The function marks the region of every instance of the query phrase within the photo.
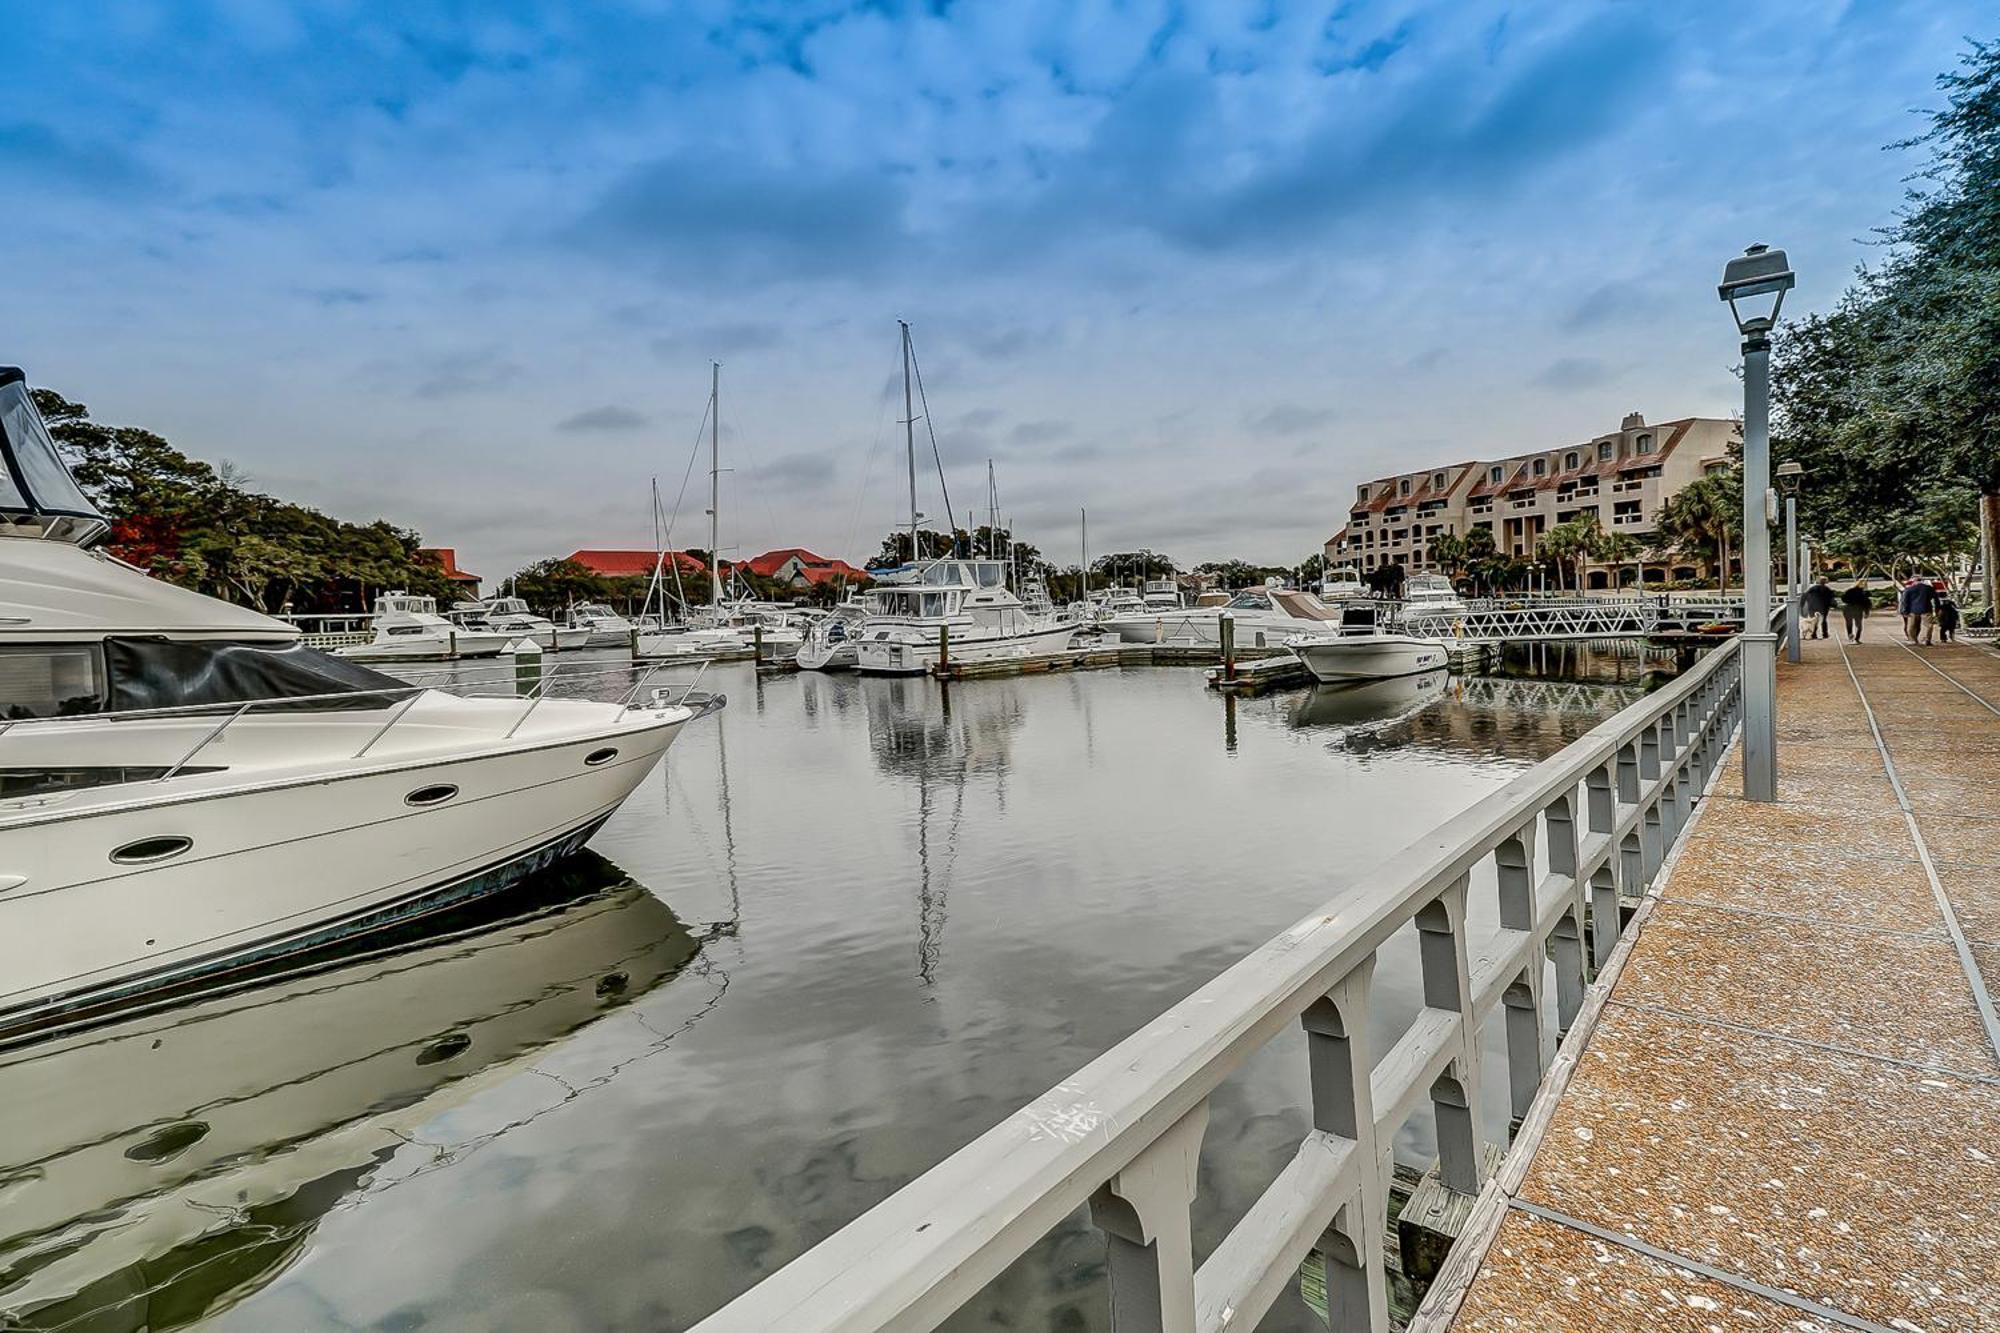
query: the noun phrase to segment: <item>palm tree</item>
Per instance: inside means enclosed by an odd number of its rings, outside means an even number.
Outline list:
[[[1615,591],[1617,583],[1616,574],[1617,567],[1627,562],[1638,562],[1643,552],[1643,545],[1629,533],[1604,531],[1600,527],[1590,549],[1590,557],[1599,563],[1611,566],[1613,571],[1612,584]],[[1637,570],[1639,591],[1643,591],[1643,565]]]
[[[1721,591],[1727,593],[1730,543],[1741,527],[1741,474],[1731,469],[1705,475],[1680,490],[1661,507],[1658,519],[1659,535],[1678,549],[1703,560],[1714,556]]]

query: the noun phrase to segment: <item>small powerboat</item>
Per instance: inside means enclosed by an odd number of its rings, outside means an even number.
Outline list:
[[[431,597],[394,590],[377,598],[371,641],[337,649],[338,656],[364,661],[448,660],[454,658],[497,656],[520,636],[469,624],[456,624],[438,614],[436,600]]]
[[[1297,636],[1287,641],[1287,647],[1301,660],[1317,681],[1326,682],[1392,678],[1436,670],[1448,664],[1446,645],[1437,639],[1383,631],[1373,604],[1361,603],[1344,605],[1338,629],[1331,633]]]

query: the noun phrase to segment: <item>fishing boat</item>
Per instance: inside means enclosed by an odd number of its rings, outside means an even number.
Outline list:
[[[1077,622],[1032,614],[1005,585],[1005,567],[995,561],[940,559],[924,565],[877,571],[876,586],[868,594],[868,613],[858,633],[856,667],[865,674],[911,674],[926,671],[947,651],[953,661],[980,662],[1039,655],[1064,650],[1079,627]]]
[[[370,641],[338,648],[337,655],[359,661],[415,661],[497,656],[521,636],[482,626],[455,623],[439,614],[435,598],[398,590],[382,594],[376,600]]]
[[[854,670],[858,665],[858,632],[869,614],[866,599],[857,596],[842,603],[832,612],[808,628],[795,655],[797,664],[801,669],[827,671]]]
[[[524,599],[514,596],[502,596],[484,600],[458,604],[450,610],[447,617],[463,630],[496,631],[507,635],[510,641],[528,639],[546,650],[572,650],[588,646],[593,632],[585,626],[557,626],[547,618],[534,613]]]
[[[66,471],[17,369],[0,369],[0,491],[0,699],[0,1027],[103,1011],[338,939],[355,938],[512,885],[580,847],[652,769],[697,708],[658,690],[616,701],[462,696],[405,683],[351,660],[306,648],[293,625],[156,579],[93,548],[110,526]]]
[[[1405,626],[1425,626],[1419,632],[1449,633],[1452,627],[1466,616],[1467,609],[1450,580],[1441,575],[1421,572],[1406,579],[1403,589],[1403,602],[1400,614]]]
[[[1286,645],[1318,682],[1332,682],[1394,678],[1436,671],[1448,665],[1446,645],[1438,639],[1384,631],[1373,603],[1357,603],[1343,607],[1338,627],[1326,633],[1293,637]]]
[[[566,618],[566,628],[586,630],[585,647],[629,647],[635,623],[602,603],[585,602],[576,604],[569,608]]]
[[[1328,571],[1321,581],[1319,593],[1321,600],[1331,603],[1365,598],[1371,595],[1371,591],[1355,566],[1350,564],[1340,566]]]
[[[1079,626],[1076,621],[1031,613],[1007,585],[1007,565],[998,559],[970,559],[953,556],[877,571],[867,599],[867,614],[859,630],[855,665],[864,674],[916,674],[930,669],[947,650],[954,661],[974,662],[1031,656],[1066,649]],[[914,424],[913,390],[915,363],[909,323],[900,321],[903,354],[907,469],[910,495],[909,528],[911,554],[921,551]]]

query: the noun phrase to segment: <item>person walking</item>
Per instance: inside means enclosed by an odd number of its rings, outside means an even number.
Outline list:
[[[1934,642],[1936,593],[1929,580],[1914,576],[1905,584],[1900,595],[1898,608],[1903,618],[1906,636],[1910,644],[1914,646],[1920,643],[1928,647]]]
[[[1866,587],[1866,582],[1862,579],[1841,594],[1840,600],[1842,606],[1845,632],[1850,642],[1861,643],[1864,621],[1872,607],[1872,598]]]
[[[1809,626],[1807,637],[1823,639],[1829,637],[1828,622],[1829,614],[1835,601],[1835,594],[1822,576],[1812,586],[1805,590],[1802,596],[1803,609],[1808,617],[1816,619],[1816,624]]]
[[[1954,641],[1956,632],[1960,622],[1960,611],[1955,601],[1948,591],[1939,596],[1936,603],[1936,616],[1938,633],[1941,642],[1949,643]]]

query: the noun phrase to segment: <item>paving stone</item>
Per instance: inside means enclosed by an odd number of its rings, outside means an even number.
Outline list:
[[[1918,937],[1871,929],[1789,920],[1670,902],[1662,904],[1638,941],[1613,998],[1618,1002],[1644,1004],[1755,1028],[1765,1032],[1968,1074],[2000,1076],[2000,1069],[1952,944],[1941,936]]]
[[[1830,840],[1807,849],[1794,849],[1777,863],[1736,846],[1730,855],[1684,855],[1664,889],[1664,897],[1741,909],[1943,936],[1944,928],[1929,881],[1919,861],[1846,855]]]
[[[1802,1333],[1798,1309],[1695,1274],[1571,1228],[1515,1210],[1507,1216],[1453,1327],[1464,1330],[1548,1333],[1715,1333],[1719,1330],[1766,1329]]]
[[[1529,1171],[1521,1196],[1596,1225],[1881,1324],[1902,1320],[1922,1330],[1992,1327],[2000,1301],[2000,1087],[1615,1006],[1608,1007]]]
[[[2000,867],[2000,819],[1957,817],[1927,809],[1918,809],[1919,828],[1934,863]]]

